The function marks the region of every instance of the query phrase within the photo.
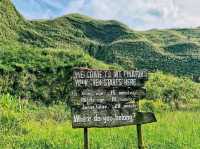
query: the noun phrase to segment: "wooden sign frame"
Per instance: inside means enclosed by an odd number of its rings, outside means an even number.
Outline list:
[[[72,128],[84,128],[84,149],[88,149],[88,128],[97,127],[97,128],[112,127],[119,127],[129,125],[137,125],[138,148],[143,149],[142,130],[141,125],[148,123],[157,122],[154,113],[150,112],[143,113],[139,111],[139,100],[145,97],[146,91],[143,87],[145,83],[148,79],[148,73],[144,70],[140,71],[136,70],[128,71],[101,70],[91,69],[85,68],[75,68],[72,75],[74,89],[72,92],[71,104],[72,116]]]

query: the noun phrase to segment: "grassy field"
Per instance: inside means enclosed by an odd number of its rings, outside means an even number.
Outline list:
[[[69,108],[63,104],[53,105],[47,107],[39,103],[32,103],[31,101],[23,100],[19,100],[9,95],[0,96],[0,148],[3,149],[82,149],[83,143],[83,129],[72,129],[71,125]],[[143,128],[145,146],[150,149],[200,149],[200,112],[198,107],[193,107],[193,109],[180,111],[165,111],[157,113],[156,114],[158,122],[156,123],[145,125]],[[90,147],[92,149],[133,149],[137,147],[136,131],[135,126],[127,126],[129,127],[124,127],[108,129],[89,129]]]

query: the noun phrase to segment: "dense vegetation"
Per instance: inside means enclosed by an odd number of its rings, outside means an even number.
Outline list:
[[[71,75],[73,67],[96,67],[104,69],[117,69],[113,66],[107,65],[101,62],[96,60],[85,53],[80,49],[69,50],[53,49],[46,49],[40,50],[32,48],[19,46],[14,44],[5,50],[4,51],[5,45],[0,52],[0,58],[2,63],[0,66],[0,94],[7,93],[18,96],[22,98],[27,99],[41,100],[46,103],[49,103],[53,101],[66,101],[69,92],[70,80]]]
[[[15,8],[9,0],[0,0],[0,42],[4,41],[8,41],[7,45],[12,45],[14,40],[18,44],[26,49],[27,45],[32,48],[33,47],[42,50],[43,48],[64,49],[72,51],[77,48],[81,49],[93,57],[108,63],[116,63],[125,67],[126,68],[145,68],[151,70],[160,70],[178,75],[199,75],[200,70],[199,67],[200,60],[199,55],[200,47],[199,42],[200,28],[188,29],[155,30],[145,31],[135,31],[127,27],[127,26],[116,21],[109,21],[95,20],[91,18],[77,14],[71,14],[52,20],[30,21],[26,20],[17,12]],[[8,48],[1,47],[5,50]],[[6,65],[2,61],[1,64]]]
[[[83,133],[82,129],[72,129],[71,126],[69,109],[63,104],[52,105],[47,107],[39,103],[34,103],[29,100],[21,100],[15,97],[8,95],[0,96],[0,148],[3,149],[71,149],[82,149],[83,145]],[[176,111],[166,110],[156,114],[158,121],[157,123],[145,125],[143,128],[144,134],[145,146],[150,149],[181,149],[185,148],[196,149],[200,148],[200,124],[200,115],[199,106],[198,108],[188,111]],[[137,147],[136,131],[134,125],[129,127],[124,127],[108,129],[89,129],[90,145],[91,149],[132,149]],[[156,103],[157,108],[163,108],[162,104]]]
[[[200,28],[190,29],[154,30],[140,32],[132,30],[125,25],[115,21],[109,21],[95,20],[91,18],[77,14],[72,14],[51,20],[31,21],[25,20],[14,7],[10,0],[1,0],[0,3],[0,93],[9,93],[13,95],[17,95],[23,98],[30,98],[36,100],[40,99],[47,103],[59,100],[66,100],[67,85],[71,68],[76,67],[88,67],[110,69],[123,69],[144,68],[153,71],[157,70],[181,76],[195,76],[200,74],[200,64],[199,53],[200,49],[199,42]]]

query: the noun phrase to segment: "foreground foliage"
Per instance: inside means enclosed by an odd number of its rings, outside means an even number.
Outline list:
[[[81,149],[83,145],[83,129],[72,129],[70,119],[70,111],[65,104],[59,103],[61,104],[53,105],[47,107],[40,103],[33,103],[30,101],[18,99],[9,95],[4,95],[0,97],[0,148],[3,149],[50,149]],[[194,104],[189,111],[167,111],[157,112],[156,114],[158,122],[156,123],[146,125],[143,127],[145,146],[150,149],[181,149],[186,148],[195,149],[200,148],[200,125],[199,127],[200,119],[200,114],[199,107],[193,108]],[[89,133],[90,141],[90,147],[93,149],[129,149],[136,148],[137,143],[136,140],[136,131],[134,126],[127,127],[124,127],[108,129],[90,129]]]
[[[150,71],[158,71],[166,72],[180,76],[187,76],[190,78],[200,74],[200,51],[199,39],[200,33],[200,28],[192,29],[153,30],[142,32],[132,30],[122,23],[115,21],[107,21],[97,20],[78,14],[72,14],[51,20],[30,21],[25,19],[15,8],[10,0],[0,0],[0,94],[10,93],[12,95],[17,96],[23,99],[27,99],[40,100],[47,104],[54,102],[63,101],[68,102],[68,95],[70,86],[69,81],[71,68],[76,67],[83,67],[107,69],[132,69],[136,68],[140,69],[144,68]],[[194,98],[198,98],[199,85],[193,83],[188,79],[179,79],[169,75],[152,75],[148,86],[148,99],[161,99],[168,103],[172,102],[178,109],[180,101],[185,102]]]

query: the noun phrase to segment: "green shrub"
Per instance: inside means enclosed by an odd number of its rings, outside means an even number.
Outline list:
[[[154,112],[170,111],[171,109],[171,107],[167,104],[163,102],[161,101],[163,100],[157,99],[155,100],[141,100],[140,103],[140,107],[141,111]]]
[[[190,102],[194,99],[200,99],[200,84],[192,82],[189,78],[181,77],[176,77],[172,75],[168,74],[163,74],[162,72],[159,72],[151,74],[150,75],[149,81],[146,83],[147,93],[147,99],[152,100],[160,99],[164,102],[171,104],[173,103],[177,109],[178,108],[180,107],[180,104],[186,104]]]

